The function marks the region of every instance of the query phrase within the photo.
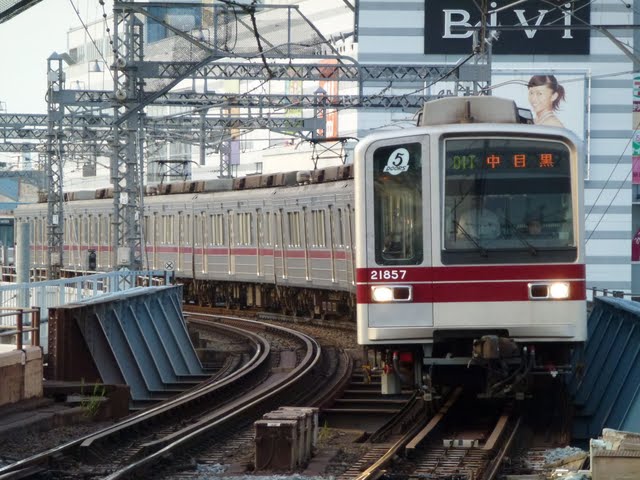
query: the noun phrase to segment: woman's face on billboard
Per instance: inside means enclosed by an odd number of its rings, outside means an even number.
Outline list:
[[[558,95],[557,93],[553,92],[551,88],[545,85],[541,85],[528,88],[528,99],[534,111],[537,115],[546,111],[553,111],[553,103],[556,99]]]

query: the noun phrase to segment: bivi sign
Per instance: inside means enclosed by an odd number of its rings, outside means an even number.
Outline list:
[[[556,1],[530,0],[523,2],[515,2],[511,0],[495,0],[489,2],[486,22],[489,27],[504,27],[504,29],[490,29],[488,34],[492,41],[492,54],[547,54],[552,55],[589,54],[590,29],[584,27],[590,23],[591,0]],[[425,0],[425,54],[471,54],[473,47],[473,34],[481,24],[481,13],[477,6],[480,3],[467,0]]]

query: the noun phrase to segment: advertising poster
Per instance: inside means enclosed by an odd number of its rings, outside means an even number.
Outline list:
[[[640,76],[635,76],[633,82],[633,113],[640,112]]]
[[[640,132],[638,132],[637,127],[640,122],[640,76],[635,76],[633,82],[633,118],[632,127],[634,130],[634,134],[632,144],[632,184],[640,184]]]
[[[633,135],[632,144],[632,184],[640,184],[640,132],[635,131]]]
[[[587,88],[587,72],[520,71],[508,70],[494,70],[492,77],[492,95],[495,96],[513,99],[519,108],[524,108],[531,111],[536,124],[556,126],[561,126],[573,131],[582,140],[587,139],[585,118],[586,114]]]

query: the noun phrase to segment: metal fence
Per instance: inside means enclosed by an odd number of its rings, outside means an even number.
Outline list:
[[[39,307],[41,311],[41,321],[45,323],[48,319],[48,308],[59,306],[102,295],[115,293],[142,286],[150,286],[167,285],[173,283],[174,273],[165,271],[114,271],[70,278],[29,283],[16,283],[0,285],[0,308],[15,308]],[[4,319],[0,318],[0,325],[5,325]]]
[[[0,325],[0,344],[5,344],[7,339],[14,345],[17,350],[21,350],[26,339],[33,346],[40,346],[40,309],[36,307],[32,308],[19,309],[5,308],[0,308],[0,321],[2,321],[2,325]]]

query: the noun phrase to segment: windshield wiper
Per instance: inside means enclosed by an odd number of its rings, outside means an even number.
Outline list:
[[[460,230],[463,235],[476,246],[480,254],[484,257],[488,257],[488,251],[472,236],[462,227],[458,221],[455,221],[454,223],[456,227]]]
[[[528,248],[532,256],[537,256],[538,250],[528,241],[524,237],[518,230],[516,226],[506,217],[503,217],[507,225],[515,234],[516,238]]]

